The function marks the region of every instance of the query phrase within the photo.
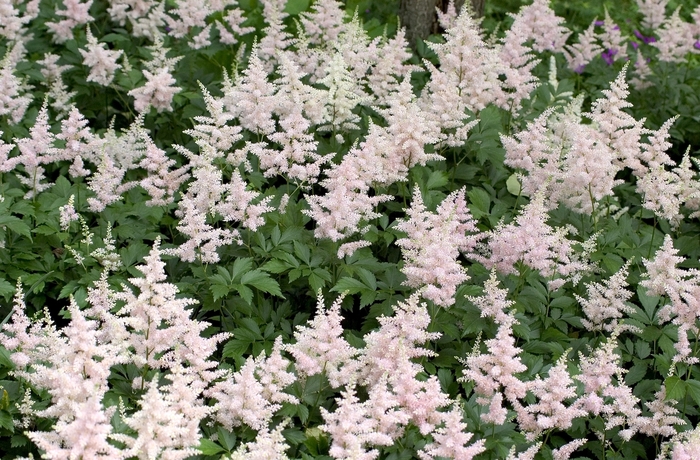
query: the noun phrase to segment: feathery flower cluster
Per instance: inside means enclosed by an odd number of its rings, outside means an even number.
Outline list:
[[[467,207],[464,188],[451,194],[443,200],[434,214],[428,211],[424,205],[420,189],[415,187],[413,201],[407,212],[408,219],[399,223],[396,228],[407,233],[407,238],[397,239],[396,244],[401,247],[405,263],[401,270],[407,277],[405,284],[413,288],[422,288],[421,296],[445,307],[452,305],[457,287],[468,279],[466,271],[457,260],[459,252],[468,253],[474,249],[478,239],[478,229]]]
[[[58,43],[62,43],[73,38],[73,29],[78,26],[91,22],[95,19],[90,15],[89,10],[93,3],[93,0],[87,0],[84,4],[79,0],[62,0],[62,5],[66,9],[55,9],[56,16],[62,16],[65,18],[57,22],[50,21],[45,24],[54,35],[53,40]]]
[[[660,323],[671,321],[674,324],[678,325],[678,342],[674,345],[678,353],[674,358],[674,362],[683,362],[694,363],[698,362],[698,358],[691,356],[692,351],[687,333],[691,332],[697,335],[700,331],[697,326],[698,312],[700,312],[700,269],[684,269],[676,267],[685,261],[684,257],[678,256],[678,250],[673,247],[673,241],[670,235],[666,235],[662,246],[656,253],[652,260],[642,260],[647,270],[646,278],[640,282],[641,286],[645,287],[650,295],[667,296],[671,302],[660,308],[657,314]]]
[[[237,372],[227,375],[225,379],[216,383],[209,389],[205,391],[205,395],[216,400],[214,418],[229,430],[244,423],[254,429],[261,431],[266,429],[269,425],[275,412],[282,407],[280,403],[287,402],[297,404],[298,400],[293,396],[282,391],[296,380],[295,375],[287,371],[290,362],[281,355],[283,346],[280,337],[275,341],[270,357],[265,357],[264,351],[257,358],[249,357],[241,368]]]
[[[512,320],[499,325],[496,337],[485,341],[488,353],[481,353],[478,349],[478,341],[475,347],[474,353],[460,360],[465,366],[462,377],[458,380],[474,382],[475,386],[474,390],[478,397],[477,402],[482,405],[488,405],[488,411],[481,415],[482,420],[499,425],[505,422],[507,414],[507,410],[503,405],[504,398],[517,409],[523,407],[519,400],[527,396],[528,384],[515,375],[528,369],[522,362],[519,356],[522,350],[515,345],[512,328],[516,320]]]
[[[82,49],[79,50],[83,58],[83,64],[89,67],[90,71],[86,81],[92,81],[103,86],[109,86],[114,78],[115,72],[122,67],[117,61],[124,51],[120,50],[116,51],[108,50],[105,43],[98,43],[97,39],[93,36],[89,26],[86,30],[88,44],[86,50]]]
[[[698,33],[695,26],[682,20],[679,6],[670,17],[665,18],[661,26],[655,31],[658,35],[658,39],[650,44],[659,50],[658,57],[659,61],[672,62],[684,62],[687,58],[687,54],[696,54],[700,52],[694,45],[697,39]]]
[[[501,107],[508,108],[508,99],[498,75],[503,73],[503,65],[496,50],[486,45],[480,35],[477,25],[464,9],[457,19],[454,26],[446,31],[446,42],[442,44],[429,42],[428,46],[436,53],[440,62],[439,70],[426,60],[425,64],[430,72],[431,77],[421,95],[419,104],[428,117],[442,129],[442,140],[449,146],[460,146],[466,141],[467,133],[476,122],[465,122],[469,117],[468,112],[475,113],[483,109],[490,103],[495,102]]]
[[[548,376],[544,379],[538,377],[527,385],[529,390],[538,400],[536,403],[528,405],[524,410],[518,410],[518,419],[521,429],[525,430],[529,440],[534,440],[543,432],[554,428],[565,430],[571,427],[574,419],[585,416],[588,412],[572,404],[567,405],[567,401],[574,399],[577,395],[575,383],[567,369],[567,357],[564,353],[557,362],[549,371]]]
[[[12,124],[17,124],[22,120],[27,109],[32,100],[29,96],[23,93],[27,89],[18,77],[14,73],[16,65],[23,56],[25,52],[22,42],[16,42],[12,48],[8,49],[4,57],[0,63],[0,116],[8,116]]]
[[[633,294],[627,287],[628,268],[631,262],[629,259],[611,278],[604,280],[603,284],[595,282],[587,283],[588,299],[575,294],[576,298],[581,305],[584,313],[589,319],[582,319],[582,324],[590,331],[603,330],[610,332],[616,330],[629,329],[629,327],[620,325],[617,321],[626,313],[634,313],[635,309],[627,303]],[[607,319],[612,321],[606,323]]]
[[[577,258],[571,241],[566,238],[567,229],[562,227],[555,230],[546,223],[548,216],[544,203],[544,190],[539,190],[516,218],[514,223],[506,225],[501,224],[489,234],[488,246],[491,252],[490,257],[475,256],[476,259],[483,263],[489,268],[494,268],[503,273],[516,273],[515,265],[519,262],[539,272],[544,276],[550,279],[550,288],[554,289],[560,286],[569,278],[575,280],[580,273],[589,271],[592,267],[583,260]],[[556,274],[563,278],[554,280]]]
[[[166,58],[166,54],[169,49],[163,47],[163,43],[161,37],[157,35],[154,45],[150,47],[152,58],[149,62],[144,63],[145,68],[142,71],[147,81],[145,85],[131,90],[127,94],[134,97],[134,107],[137,112],[141,112],[148,111],[151,106],[159,112],[166,111],[172,111],[172,97],[182,89],[173,85],[177,82],[171,75],[174,66],[182,57]]]
[[[665,9],[670,0],[636,0],[637,5],[639,12],[643,15],[642,26],[648,29],[654,30],[660,27],[666,19]]]
[[[211,370],[217,363],[207,360],[225,334],[205,339],[199,335],[208,324],[190,320],[184,307],[195,302],[191,299],[176,299],[177,288],[165,281],[164,264],[160,259],[161,252],[156,242],[144,265],[139,268],[145,276],[129,280],[141,291],[138,297],[128,290],[114,292],[109,289],[105,275],[89,292],[88,301],[92,306],[82,312],[72,299],[68,308],[71,315],[70,324],[58,332],[47,312],[42,320],[32,322],[26,317],[21,289],[17,291],[12,322],[4,326],[0,341],[12,353],[11,357],[17,366],[16,375],[26,379],[37,389],[47,389],[54,403],[46,409],[34,411],[36,416],[56,419],[51,432],[29,432],[30,438],[45,451],[48,458],[124,458],[134,456],[141,458],[154,458],[160,454],[173,458],[184,458],[194,453],[200,439],[199,422],[214,410],[204,405],[201,396],[208,383],[222,376],[221,371]],[[139,378],[134,383],[148,389],[140,402],[141,409],[129,415],[120,410],[122,420],[133,432],[128,434],[115,432],[110,420],[115,413],[117,406],[105,407],[102,400],[108,388],[107,380],[113,365],[131,363],[142,369],[159,369],[167,372],[168,384],[159,384],[158,376],[146,382]],[[125,443],[126,449],[120,449],[109,443],[108,438]],[[116,300],[125,302],[117,314],[113,313]]]
[[[319,292],[317,312],[315,317],[308,326],[298,326],[294,334],[295,344],[285,346],[285,350],[294,357],[296,370],[301,377],[306,377],[324,372],[333,388],[337,388],[357,380],[359,365],[356,360],[359,351],[351,346],[342,336],[343,330],[341,323],[340,309],[342,297],[338,298],[326,311],[323,297]]]
[[[585,31],[579,34],[577,38],[579,42],[569,45],[565,45],[562,51],[567,61],[569,68],[575,72],[582,73],[586,65],[599,55],[603,49],[598,43],[598,38],[595,32],[595,19]]]

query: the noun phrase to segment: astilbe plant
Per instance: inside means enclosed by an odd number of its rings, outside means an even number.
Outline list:
[[[409,49],[404,30],[382,32],[372,19],[383,6],[349,16],[337,0],[57,2],[39,16],[39,2],[0,1],[0,298],[11,301],[12,281],[23,278],[0,336],[0,451],[9,458],[31,453],[49,458],[685,458],[697,457],[697,327],[699,186],[691,147],[680,161],[678,135],[688,129],[690,108],[646,122],[631,102],[653,93],[654,84],[691,74],[699,25],[685,22],[684,11],[666,14],[666,1],[638,1],[643,35],[614,10],[575,36],[546,0],[537,0],[512,16],[512,26],[488,39],[468,9],[457,12],[453,5],[438,18],[446,33]],[[649,94],[627,88],[627,64],[621,64],[634,48],[635,78],[629,81]],[[328,308],[323,296],[340,293]],[[597,96],[602,81],[614,80]]]

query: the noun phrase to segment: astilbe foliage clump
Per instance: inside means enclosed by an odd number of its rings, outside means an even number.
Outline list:
[[[563,15],[580,7],[536,0],[504,15],[499,30],[485,30],[478,20],[451,4],[437,15],[443,31],[409,49],[405,30],[376,20],[387,6],[333,0],[193,1],[63,0],[49,3],[0,1],[0,345],[0,458],[299,459],[451,458],[455,459],[696,458],[699,450],[700,380],[698,337],[700,190],[693,114],[700,9],[670,11],[666,0],[637,0],[635,8],[600,9],[597,19]],[[664,89],[678,97],[655,97]]]

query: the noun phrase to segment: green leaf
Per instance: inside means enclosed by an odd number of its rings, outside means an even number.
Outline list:
[[[7,279],[2,278],[1,280],[0,278],[0,296],[6,297],[15,293],[16,287],[16,286],[6,280]]]
[[[204,438],[200,440],[199,450],[205,455],[216,455],[220,453],[226,452],[226,450],[222,447],[216,443],[208,439]]]
[[[229,294],[231,287],[227,285],[219,284],[212,284],[209,289],[212,294],[214,302],[227,296]]]
[[[645,376],[649,367],[646,362],[642,362],[636,364],[629,370],[625,376],[625,383],[628,385],[633,385],[644,379]]]
[[[475,219],[478,219],[484,215],[488,215],[490,208],[490,196],[484,189],[478,188],[474,188],[467,193],[467,194],[471,203],[470,210]]]
[[[666,401],[671,400],[682,401],[686,394],[686,383],[677,376],[670,376],[665,380],[666,394]]]
[[[0,427],[4,428],[8,430],[13,433],[14,433],[14,429],[13,418],[11,414],[4,410],[0,410]]]
[[[222,351],[222,356],[225,358],[237,358],[242,356],[247,350],[251,342],[246,342],[236,339],[234,339],[227,342]]]
[[[17,234],[31,238],[30,227],[20,219],[18,217],[5,214],[6,215],[0,215],[0,227],[4,226],[5,227]]]
[[[302,443],[306,440],[306,436],[303,431],[302,431],[297,428],[289,428],[283,430],[282,433],[283,437],[292,445],[294,446]]]
[[[650,320],[653,320],[656,307],[660,301],[660,297],[656,296],[651,296],[647,295],[646,289],[642,286],[638,284],[637,291],[637,295],[643,307],[645,312]]]
[[[220,426],[217,431],[219,441],[224,448],[224,449],[228,451],[232,451],[235,446],[236,440],[236,435],[233,433],[227,430]]]
[[[109,33],[101,37],[99,41],[108,43],[113,42],[126,42],[130,41],[128,37],[124,35],[120,34],[113,33]]]
[[[256,270],[250,271],[244,274],[241,278],[241,284],[250,285],[262,291],[279,297],[284,298],[277,281],[271,278],[269,274],[257,268]]]
[[[436,170],[430,174],[428,178],[425,186],[427,190],[432,190],[437,189],[443,187],[448,184],[449,180],[447,175],[444,171]]]
[[[296,240],[293,242],[294,246],[294,254],[307,265],[311,264],[310,263],[310,251],[309,247],[303,244]]]
[[[517,174],[513,172],[506,182],[506,187],[509,193],[516,196],[520,196],[522,192],[521,187],[520,181]]]
[[[310,0],[288,0],[286,5],[283,11],[291,15],[296,15],[307,10],[310,4]]]
[[[241,297],[248,305],[252,304],[253,295],[253,291],[251,289],[244,285],[238,284],[239,285],[235,285],[235,287],[238,293]]]
[[[263,340],[262,334],[258,325],[252,318],[243,318],[239,320],[243,327],[248,330],[252,333],[255,340]]]
[[[291,268],[287,263],[282,261],[278,259],[272,259],[265,263],[260,269],[268,272],[277,274],[282,273]]]
[[[231,269],[231,279],[233,282],[237,282],[243,274],[251,270],[253,265],[253,258],[239,258],[234,261],[233,266]]]
[[[360,281],[353,278],[347,277],[342,277],[338,282],[330,291],[337,292],[346,292],[346,291],[350,294],[354,294],[369,289],[366,285]]]
[[[686,382],[686,386],[687,392],[699,407],[700,405],[700,381],[691,379]]]

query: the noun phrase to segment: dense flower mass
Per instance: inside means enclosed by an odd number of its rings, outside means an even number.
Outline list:
[[[699,458],[700,364],[700,203],[697,54],[700,48],[700,8],[689,0],[636,0],[623,9],[590,2],[533,1],[485,3],[485,19],[477,18],[470,2],[342,2],[338,0],[0,0],[0,319],[0,459],[356,459],[399,458],[481,460],[597,458],[692,459]],[[423,40],[415,17],[428,19]]]

